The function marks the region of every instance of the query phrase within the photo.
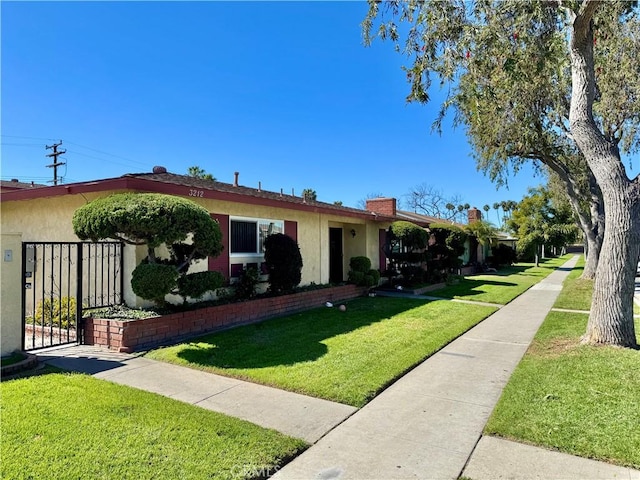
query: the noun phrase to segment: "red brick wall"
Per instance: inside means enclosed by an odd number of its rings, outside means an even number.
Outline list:
[[[474,223],[474,222],[482,220],[482,212],[478,209],[474,207],[468,210],[468,224]]]
[[[374,212],[380,215],[394,217],[396,216],[396,198],[378,198],[376,199],[366,199],[366,210],[369,211]]]
[[[175,342],[202,334],[239,325],[259,322],[267,319],[322,306],[328,301],[335,302],[354,298],[363,295],[367,289],[353,285],[340,286],[275,297],[270,297],[244,302],[234,303],[145,319],[127,321],[108,319],[86,319],[85,343],[91,345],[99,345],[123,352],[130,352]]]

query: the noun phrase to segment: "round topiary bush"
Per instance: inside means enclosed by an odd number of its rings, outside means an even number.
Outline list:
[[[352,271],[362,272],[364,273],[368,272],[371,268],[371,262],[369,258],[365,256],[357,256],[351,258],[349,264]]]
[[[204,271],[180,276],[177,281],[178,291],[185,297],[190,297],[197,300],[209,291],[214,291],[223,285],[224,281],[224,278],[220,272],[214,271]]]
[[[176,268],[171,265],[152,263],[140,263],[134,270],[132,274],[131,286],[134,293],[140,297],[145,299],[152,300],[160,305],[164,304],[164,297],[177,287],[177,281],[179,274]]]
[[[297,242],[285,234],[278,233],[266,236],[265,243],[265,254],[264,258],[269,276],[269,291],[279,294],[291,292],[301,282],[301,270],[303,266],[302,257]]]
[[[164,296],[169,293],[182,295],[186,302],[186,297],[199,298],[207,291],[216,289],[222,284],[220,274],[211,272],[188,274],[189,267],[196,261],[211,256],[218,256],[223,250],[222,235],[219,225],[205,208],[187,199],[176,196],[152,193],[121,193],[93,200],[75,211],[72,222],[75,234],[82,240],[116,239],[132,245],[147,246],[147,257],[134,271],[132,286],[134,293],[142,298],[164,304]],[[156,249],[163,244],[170,257],[161,258]],[[150,278],[143,278],[148,273]]]

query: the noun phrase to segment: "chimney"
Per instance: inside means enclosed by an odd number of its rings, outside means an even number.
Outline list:
[[[468,210],[468,224],[471,224],[477,221],[483,220],[482,219],[482,213],[480,210],[475,207],[474,207]]]
[[[392,217],[396,217],[396,198],[377,198],[373,199],[366,199],[366,210],[373,212],[380,215]]]
[[[234,172],[234,182],[233,186],[236,187],[240,186],[239,185],[238,181],[239,179],[239,172],[235,171],[237,172]]]

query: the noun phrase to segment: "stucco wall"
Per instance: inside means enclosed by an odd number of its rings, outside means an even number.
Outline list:
[[[22,260],[22,236],[18,233],[3,233],[0,237],[0,252],[2,256],[0,272],[1,279],[0,292],[0,321],[1,355],[5,356],[16,350],[22,350],[22,322],[21,318],[22,306],[22,282],[21,278]],[[11,261],[7,261],[7,255],[11,255]]]
[[[303,259],[302,280],[303,285],[312,283],[325,284],[329,282],[329,226],[343,228],[343,245],[344,249],[343,262],[344,278],[346,279],[350,257],[358,255],[367,255],[371,259],[373,267],[377,268],[379,259],[378,236],[378,229],[388,227],[360,218],[345,217],[338,215],[329,215],[318,212],[269,207],[185,196],[187,198],[203,206],[210,212],[242,217],[262,218],[297,222],[297,238]],[[23,241],[55,241],[74,242],[79,240],[73,232],[71,221],[74,211],[91,200],[117,192],[103,192],[99,193],[73,194],[48,198],[2,202],[2,231],[22,231]],[[140,260],[146,256],[145,248],[125,245],[123,252],[124,267],[125,301],[128,305],[142,305],[143,301],[133,294],[130,287],[131,273]],[[208,262],[204,261],[197,265],[192,271],[206,270]],[[356,238],[350,235],[351,228],[356,231]]]

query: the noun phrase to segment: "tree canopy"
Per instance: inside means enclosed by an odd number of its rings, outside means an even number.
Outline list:
[[[535,256],[538,260],[541,247],[548,246],[560,248],[576,240],[578,231],[577,227],[572,218],[572,214],[567,205],[554,205],[548,190],[543,187],[535,189],[530,189],[528,195],[524,197],[514,210],[512,217],[507,223],[508,226],[518,238],[517,247],[520,254]]]
[[[74,231],[81,240],[117,239],[132,245],[146,245],[148,256],[133,272],[132,287],[135,294],[162,304],[167,293],[175,293],[196,298],[221,285],[222,278],[218,272],[204,272],[188,274],[189,265],[194,261],[209,256],[218,256],[222,251],[222,236],[218,223],[212,219],[207,210],[189,200],[174,196],[148,193],[122,193],[94,200],[76,210],[72,220]],[[165,244],[169,252],[170,258],[159,258],[155,249]]]
[[[436,80],[448,93],[433,126],[438,130],[446,113],[452,110],[455,123],[465,124],[480,167],[500,184],[507,169],[517,170],[526,161],[542,162],[562,176],[570,196],[577,185],[573,159],[584,159],[580,170],[592,175],[600,189],[605,213],[605,230],[594,290],[594,299],[585,341],[630,346],[636,346],[632,309],[634,265],[640,249],[640,177],[630,180],[626,174],[620,153],[637,152],[639,147],[640,89],[637,74],[640,69],[640,27],[637,3],[622,0],[603,2],[588,0],[563,2],[504,0],[400,1],[378,2],[371,0],[369,12],[363,23],[364,38],[370,42],[376,37],[393,42],[397,50],[406,54],[410,62],[404,67],[410,87],[408,101],[429,102],[429,89]]]

